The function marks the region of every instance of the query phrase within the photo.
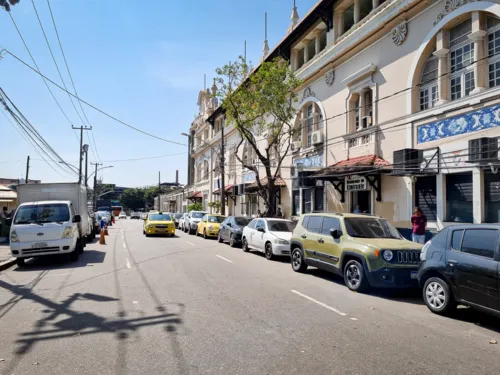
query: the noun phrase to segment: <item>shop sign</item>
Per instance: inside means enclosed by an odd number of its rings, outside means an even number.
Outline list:
[[[323,164],[322,159],[322,154],[318,155],[317,155],[304,158],[295,160],[295,165],[298,167],[308,168],[315,167],[322,167]]]
[[[370,190],[369,186],[365,177],[357,176],[347,176],[346,179],[345,183],[346,191],[361,191]]]
[[[250,172],[252,173],[243,174],[243,177],[242,175],[243,182],[254,182],[256,177],[256,176],[255,172]]]

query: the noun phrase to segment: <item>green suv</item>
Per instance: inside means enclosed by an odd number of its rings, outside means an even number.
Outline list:
[[[386,287],[395,288],[418,287],[418,270],[422,245],[408,241],[386,220],[380,217],[360,214],[323,213],[303,214],[292,234],[291,243],[291,264],[294,271],[304,273],[309,265],[332,272],[344,277],[344,282],[349,289],[360,292],[372,287]]]

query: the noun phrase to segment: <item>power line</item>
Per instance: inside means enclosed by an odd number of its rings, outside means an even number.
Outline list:
[[[127,123],[111,115],[90,103],[78,97],[74,94],[66,90],[61,86],[43,74],[38,70],[34,68],[27,63],[22,60],[4,47],[0,47],[2,49],[21,63],[63,91],[68,92],[72,96],[88,106],[93,109],[107,117],[112,119],[117,122],[123,125],[140,133],[148,136],[155,139],[160,140],[165,142],[182,146],[187,146],[187,144],[182,143],[166,139],[147,132],[142,130]]]
[[[163,155],[147,157],[139,158],[122,159],[114,160],[106,160],[102,161],[102,163],[121,162],[126,162],[137,161],[146,160],[157,159],[174,156],[187,154],[187,152],[181,152],[183,153],[178,153]],[[35,161],[38,159],[30,159]]]

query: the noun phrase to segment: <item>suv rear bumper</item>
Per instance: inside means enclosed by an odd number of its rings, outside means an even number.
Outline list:
[[[381,288],[418,288],[418,266],[410,268],[389,268],[385,267],[375,271],[367,272],[367,277],[369,282],[372,287]],[[412,279],[412,273],[414,276]]]

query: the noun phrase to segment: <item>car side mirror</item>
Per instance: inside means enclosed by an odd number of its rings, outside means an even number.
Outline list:
[[[75,215],[73,219],[73,222],[76,223],[80,223],[81,221],[81,216],[79,215]]]
[[[265,229],[261,227],[260,227],[256,230],[263,233],[265,233]]]
[[[330,233],[333,238],[335,239],[339,239],[341,236],[342,235],[341,231],[340,231],[336,229],[330,229]]]
[[[226,225],[229,227],[232,227],[232,224],[228,222]]]

